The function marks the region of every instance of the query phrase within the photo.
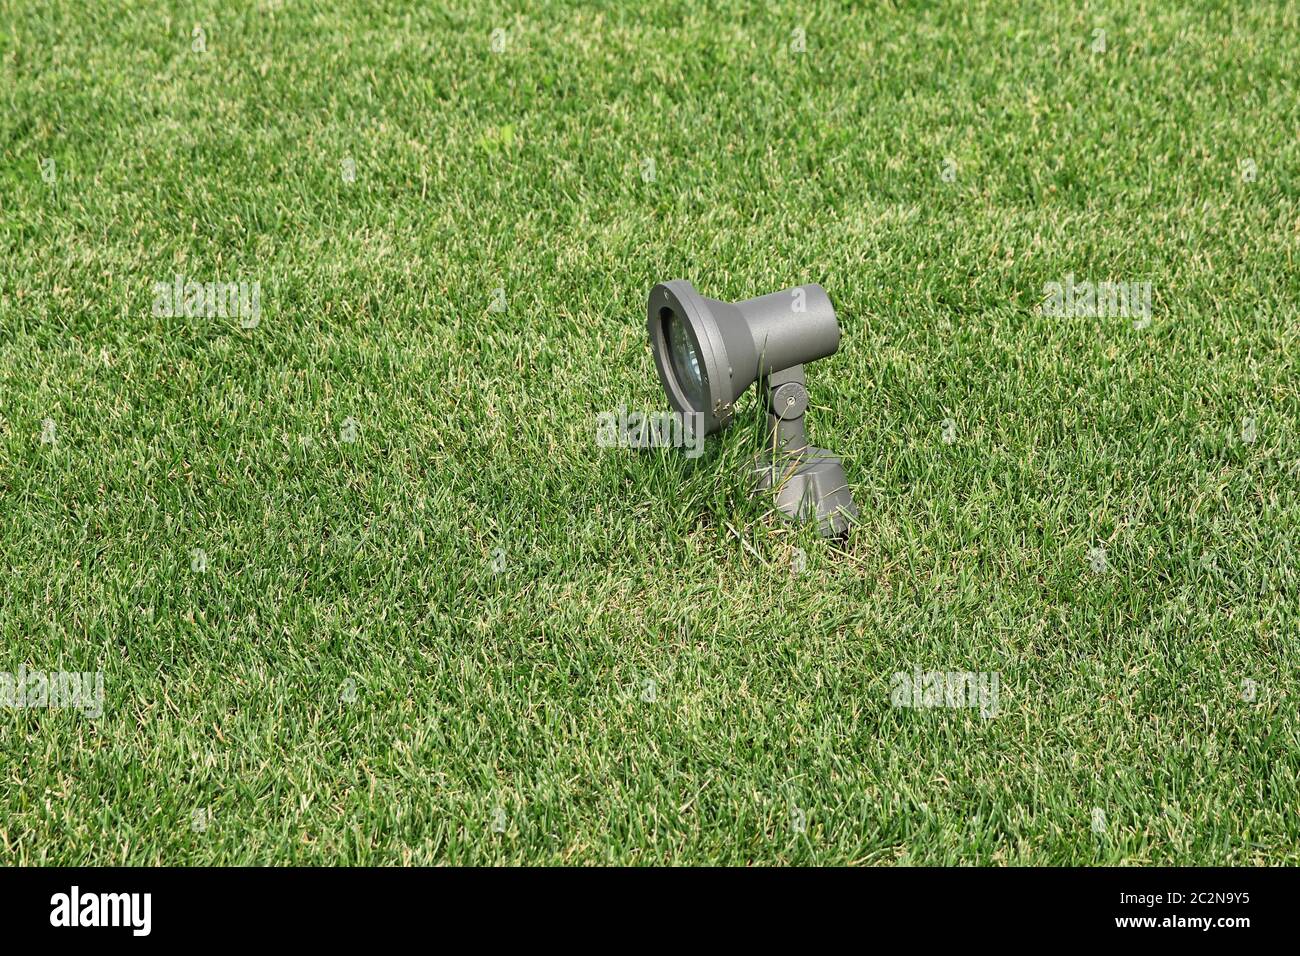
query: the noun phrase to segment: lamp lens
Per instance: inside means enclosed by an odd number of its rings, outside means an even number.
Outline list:
[[[670,313],[667,319],[665,331],[667,339],[670,362],[674,375],[688,402],[695,410],[704,411],[706,402],[699,358],[684,321],[675,313]]]

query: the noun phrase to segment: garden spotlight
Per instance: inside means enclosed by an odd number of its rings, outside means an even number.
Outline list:
[[[766,417],[765,448],[754,461],[757,492],[774,491],[777,510],[799,521],[815,519],[823,536],[845,534],[858,512],[849,492],[841,460],[826,450],[808,445],[802,418],[809,404],[802,365],[835,353],[841,334],[829,296],[819,285],[810,284],[732,304],[703,297],[685,280],[676,279],[654,286],[648,299],[648,332],[661,382],[673,408],[683,414],[700,413],[706,434],[718,433],[733,422],[735,402],[755,381]]]

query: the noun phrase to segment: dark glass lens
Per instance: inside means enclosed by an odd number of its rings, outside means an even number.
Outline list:
[[[689,333],[682,319],[674,313],[670,313],[666,322],[666,334],[670,364],[674,375],[692,408],[703,412],[707,403],[699,358]]]

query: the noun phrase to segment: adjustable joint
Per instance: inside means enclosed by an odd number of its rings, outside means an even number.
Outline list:
[[[796,382],[788,382],[769,390],[769,414],[785,421],[792,421],[803,417],[807,409],[809,400],[806,386]]]
[[[808,446],[803,421],[809,402],[802,366],[795,366],[763,377],[761,385],[764,406],[767,412],[768,448],[774,454],[801,454]]]

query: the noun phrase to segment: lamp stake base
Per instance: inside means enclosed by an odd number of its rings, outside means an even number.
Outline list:
[[[776,510],[791,520],[801,522],[816,520],[822,537],[836,537],[846,535],[859,513],[850,493],[841,459],[826,450],[809,446],[794,455],[778,455],[775,460],[767,455],[759,455],[754,462],[757,494],[774,494]]]

